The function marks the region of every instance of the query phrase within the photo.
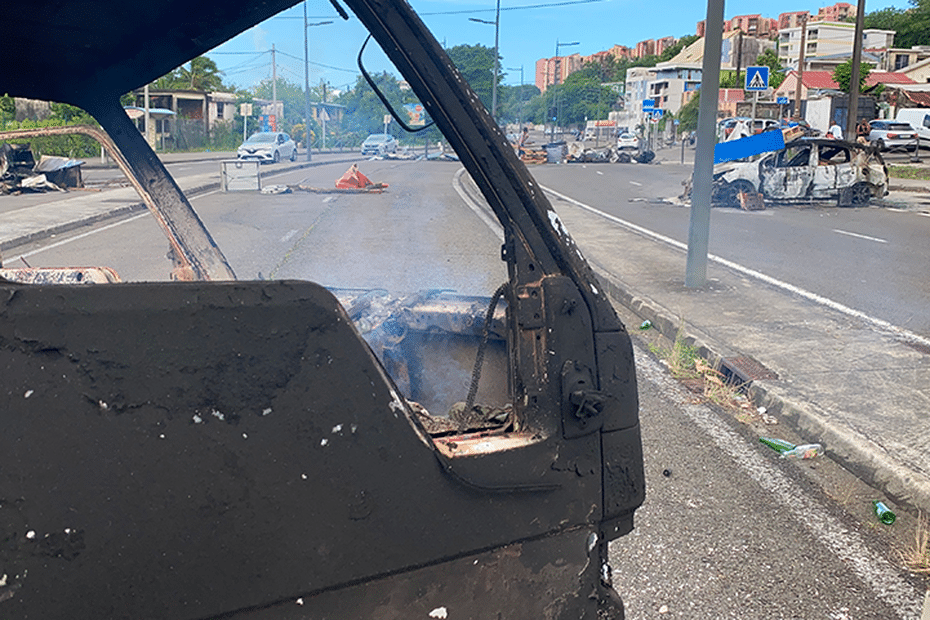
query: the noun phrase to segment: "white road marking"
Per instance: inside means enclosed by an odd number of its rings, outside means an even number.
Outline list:
[[[466,204],[492,231],[499,239],[503,240],[504,236],[503,228],[497,220],[488,215],[486,211],[470,197],[466,194],[462,186],[463,183],[461,179],[462,175],[465,174],[465,169],[461,168],[454,174],[452,186]]]
[[[281,243],[286,242],[296,234],[297,234],[298,230],[297,229],[293,229],[289,231],[280,239]]]
[[[636,181],[630,180],[629,183],[636,186],[642,186],[642,183]]]
[[[888,241],[884,239],[869,236],[847,231],[842,230],[838,229],[833,229],[833,232],[840,234],[863,239],[877,242],[882,243],[888,243]]]
[[[915,343],[930,346],[930,339],[894,325],[887,321],[872,316],[830,299],[723,258],[709,253],[708,259],[745,275],[782,289],[852,317],[865,321],[878,328]],[[687,245],[671,238],[599,210],[545,186],[539,186],[546,192],[576,206],[610,221],[650,239],[658,241],[687,252]]]
[[[810,498],[800,485],[786,476],[778,466],[760,457],[743,436],[737,433],[704,405],[682,405],[682,410],[692,423],[703,430],[716,445],[719,451],[726,454],[751,478],[763,489],[765,496],[779,503],[784,511],[794,515],[795,521],[806,526],[813,536],[845,564],[865,583],[869,585],[877,597],[893,608],[901,619],[918,618],[922,596],[902,578],[899,572],[886,558],[871,551],[858,533],[849,529],[817,502]],[[654,361],[637,349],[636,366],[639,376],[657,385],[663,394],[680,393],[681,387]],[[682,396],[681,400],[686,403],[690,400]]]
[[[69,238],[8,259],[6,262],[10,263],[16,260],[30,257],[45,251],[60,247],[93,235],[99,233],[109,230],[151,215],[147,209],[145,212],[93,230]],[[193,200],[220,192],[220,190],[213,190],[188,198],[188,200]]]
[[[601,175],[605,174],[602,171],[598,170],[597,169],[596,174]]]

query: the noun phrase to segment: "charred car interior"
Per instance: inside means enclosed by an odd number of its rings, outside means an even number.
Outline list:
[[[294,0],[217,3],[194,10],[178,0],[151,3],[41,2],[5,28],[0,47],[8,58],[31,48],[31,70],[9,69],[0,78],[0,89],[14,96],[69,103],[87,110],[108,134],[100,139],[124,168],[168,239],[175,265],[172,282],[122,282],[104,266],[86,271],[0,270],[0,370],[0,618],[112,618],[231,619],[423,617],[482,618],[623,618],[622,602],[612,588],[606,543],[629,532],[645,495],[636,380],[631,341],[593,272],[507,140],[420,19],[400,0],[348,0],[344,3],[370,31],[438,125],[502,226],[508,282],[481,298],[434,290],[402,295],[380,290],[339,289],[299,280],[241,281],[191,204],[119,105],[119,97],[292,5]]]

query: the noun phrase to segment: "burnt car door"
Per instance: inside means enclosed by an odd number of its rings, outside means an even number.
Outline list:
[[[761,188],[766,198],[777,200],[787,200],[803,198],[808,195],[814,180],[815,159],[816,155],[811,145],[807,143],[789,143],[783,150],[764,159],[760,164]]]
[[[67,3],[40,2],[29,9],[28,28],[7,28],[0,47],[7,57],[34,49],[30,70],[0,75],[4,93],[80,105],[99,121],[166,234],[176,255],[178,282],[73,286],[0,283],[0,539],[0,618],[372,618],[376,617],[489,618],[619,618],[624,615],[606,564],[606,542],[629,532],[645,494],[636,382],[630,339],[597,280],[551,206],[436,40],[404,1],[350,0],[346,3],[377,40],[437,123],[503,227],[508,283],[480,301],[428,293],[396,301],[374,337],[364,341],[353,320],[372,307],[366,293],[335,293],[305,281],[235,281],[233,270],[181,191],[120,107],[118,98],[295,2],[220,2],[193,10],[181,0],[147,3],[89,0]],[[494,370],[495,378],[467,396],[465,417],[478,405],[479,421],[448,427],[412,402],[436,392],[431,370],[455,356]],[[471,364],[457,364],[462,380],[479,379]],[[432,346],[446,339],[459,349]]]
[[[844,143],[820,143],[816,145],[816,163],[812,193],[812,198],[829,198],[836,197],[839,191],[855,184],[857,180],[857,174],[853,165],[850,147]]]

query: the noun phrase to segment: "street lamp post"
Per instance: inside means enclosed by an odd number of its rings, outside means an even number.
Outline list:
[[[519,68],[521,78],[520,79],[520,109],[518,117],[518,126],[522,125],[523,110],[524,96],[524,74],[523,72],[524,68],[522,64]],[[507,68],[508,71],[514,71],[519,70],[516,68]]]
[[[559,51],[561,47],[574,46],[579,45],[579,42],[560,43],[557,38],[556,44],[555,57],[555,75],[553,79],[553,86],[558,85],[560,70],[560,60]],[[558,95],[558,91],[555,91],[553,98],[553,108],[555,108],[555,117],[553,121],[553,126],[551,140],[553,143],[555,140],[554,135],[556,125],[559,119],[560,115]]]
[[[496,7],[496,16],[493,22],[476,18],[469,18],[470,21],[495,25],[495,31],[494,58],[492,93],[491,115],[496,121],[497,93],[497,85],[499,77],[499,63],[498,59],[499,53],[499,35],[500,13],[500,0],[497,0]]]
[[[303,4],[304,35],[305,73],[305,125],[306,147],[306,162],[312,161],[311,149],[310,130],[310,120],[311,116],[310,111],[309,72],[308,39],[308,27],[330,24],[333,21],[326,21],[307,24],[307,8],[305,0]]]

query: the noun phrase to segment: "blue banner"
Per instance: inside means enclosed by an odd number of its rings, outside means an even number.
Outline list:
[[[785,147],[783,132],[777,131],[768,131],[755,135],[727,142],[718,143],[714,149],[714,164],[741,159],[762,153],[781,150]]]

